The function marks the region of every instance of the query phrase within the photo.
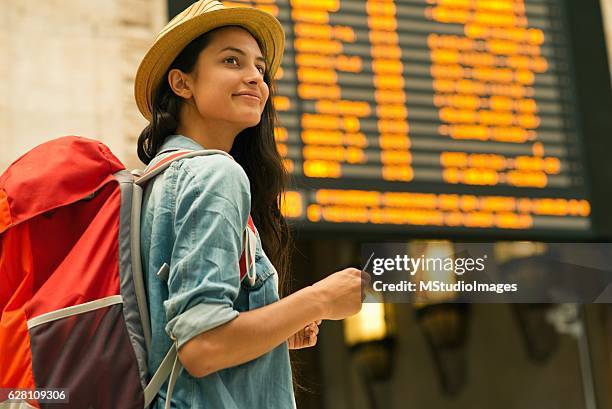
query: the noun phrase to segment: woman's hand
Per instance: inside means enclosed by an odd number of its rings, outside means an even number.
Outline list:
[[[312,322],[308,325],[293,335],[288,339],[289,349],[298,349],[315,346],[317,341],[317,336],[319,332],[319,325],[321,324],[321,320],[317,320],[319,321]]]
[[[355,268],[346,268],[346,269],[336,272],[317,282],[311,286],[317,294],[323,305],[325,310],[321,317],[322,319],[333,320],[341,320],[358,313],[361,309],[362,302],[365,294],[364,289],[368,288],[371,278],[368,273],[364,272]]]

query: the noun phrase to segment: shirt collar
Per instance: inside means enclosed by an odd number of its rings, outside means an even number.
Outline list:
[[[183,149],[194,150],[201,150],[206,149],[192,139],[182,135],[174,134],[175,135],[170,135],[166,138],[159,151],[158,154],[169,150]]]

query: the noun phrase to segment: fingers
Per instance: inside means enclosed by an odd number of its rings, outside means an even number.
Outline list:
[[[317,322],[314,322],[309,324],[309,325],[305,327],[304,332],[305,337],[311,339],[309,340],[316,339],[316,338],[319,332],[319,328]]]
[[[309,346],[311,346],[315,345],[317,341],[317,337],[319,330],[318,326],[314,325],[314,327],[311,331],[309,337],[309,343],[308,341]]]
[[[312,334],[317,335],[319,332],[318,322],[314,322],[305,327],[305,332],[307,336],[311,335]]]
[[[317,335],[319,332],[319,327],[313,322],[304,327],[304,329],[297,333],[299,337],[299,342],[291,347],[290,343],[290,349],[299,349],[309,347],[316,345],[317,341]]]
[[[307,325],[301,330],[297,333],[292,336],[288,341],[288,345],[289,349],[300,349],[315,346],[317,342],[317,338],[319,331],[318,325],[321,324],[322,320],[317,320]]]

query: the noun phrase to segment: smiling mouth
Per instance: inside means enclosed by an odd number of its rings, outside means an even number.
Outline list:
[[[259,102],[260,100],[260,98],[252,95],[244,94],[239,94],[234,96],[243,97],[245,98],[245,99]]]

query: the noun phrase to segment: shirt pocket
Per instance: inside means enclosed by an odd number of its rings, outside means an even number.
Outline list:
[[[259,243],[256,250],[255,260],[257,276],[255,282],[251,287],[247,280],[243,280],[241,284],[241,291],[244,291],[244,301],[248,302],[248,306],[244,306],[246,310],[252,310],[270,304],[279,300],[276,284],[276,277],[277,273],[274,267],[261,249]]]

